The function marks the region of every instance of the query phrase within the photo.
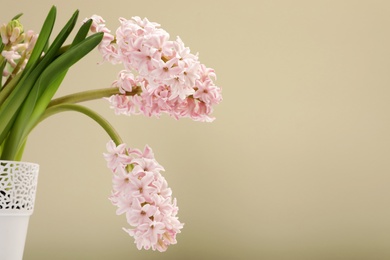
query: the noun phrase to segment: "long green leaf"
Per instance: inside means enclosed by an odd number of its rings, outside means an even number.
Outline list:
[[[56,18],[56,7],[52,6],[43,24],[42,29],[41,29],[37,40],[34,46],[34,48],[31,54],[24,70],[24,73],[27,74],[36,66],[42,54],[42,52],[45,47],[46,46],[52,31]]]
[[[71,46],[77,45],[79,43],[84,40],[87,36],[89,32],[90,28],[92,24],[92,19],[90,19],[84,23],[83,24],[80,28],[75,37],[73,41]]]
[[[15,20],[20,18],[23,14],[24,13],[20,13],[16,15],[10,20]]]

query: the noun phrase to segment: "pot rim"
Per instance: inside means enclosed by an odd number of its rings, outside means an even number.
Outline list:
[[[21,161],[7,160],[0,160],[0,164],[3,163],[21,164],[30,165],[38,166],[39,168],[39,164],[37,163],[25,161]]]

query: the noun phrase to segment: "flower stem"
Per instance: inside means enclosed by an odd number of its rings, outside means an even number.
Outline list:
[[[94,100],[118,94],[122,94],[119,90],[118,88],[105,88],[101,89],[95,90],[90,90],[76,93],[68,95],[58,98],[54,99],[49,103],[48,108],[58,105],[68,103],[77,103],[87,101]],[[132,96],[140,93],[141,92],[141,88],[140,87],[136,87],[133,91],[129,92],[125,92],[127,96]]]
[[[17,73],[9,82],[7,79],[7,84],[4,84],[3,88],[1,89],[0,96],[0,104],[4,104],[3,103],[14,89],[16,86],[18,82],[21,77],[22,73]]]
[[[49,117],[53,115],[61,112],[70,111],[74,111],[82,113],[89,117],[99,124],[107,133],[110,137],[115,143],[117,145],[123,143],[122,139],[121,138],[117,132],[109,122],[104,118],[100,115],[94,111],[86,107],[80,105],[67,103],[65,104],[61,104],[53,106],[47,109],[42,117],[41,116],[40,122]]]

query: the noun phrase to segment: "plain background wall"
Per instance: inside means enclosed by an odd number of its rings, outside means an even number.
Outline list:
[[[114,206],[107,200],[111,190],[111,175],[102,156],[108,137],[94,122],[80,114],[64,113],[46,120],[30,136],[24,159],[41,164],[36,208],[30,222],[24,260],[61,259],[262,259],[266,260],[343,259],[390,259],[390,122],[390,1],[371,0],[223,1],[202,0],[194,1],[62,1],[2,1],[1,21],[5,22],[19,12],[25,13],[21,20],[26,28],[38,31],[51,5],[58,6],[56,33],[76,9],[80,9],[80,20],[95,14],[103,15],[112,31],[118,27],[118,17],[140,16],[159,23],[174,39],[178,34],[194,53],[199,52],[201,62],[215,69],[218,77],[217,84],[222,87],[224,100],[215,110],[216,121],[210,124],[183,120],[177,121],[169,117],[155,118],[115,116],[104,100],[85,103],[104,115],[118,130],[127,144],[142,149],[146,143],[153,148],[157,159],[166,169],[165,176],[180,206],[179,217],[186,224],[176,244],[163,253],[137,250],[132,239],[121,229],[128,226],[124,216],[116,216]],[[96,65],[101,59],[97,50],[71,69],[57,96],[77,91],[110,86],[122,66]]]

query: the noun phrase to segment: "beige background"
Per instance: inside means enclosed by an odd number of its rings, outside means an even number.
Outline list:
[[[131,146],[141,148],[147,143],[153,147],[157,159],[167,170],[165,175],[180,206],[179,217],[187,224],[178,238],[179,243],[165,253],[138,251],[129,236],[120,229],[126,225],[125,216],[115,216],[115,209],[107,199],[110,193],[110,174],[102,157],[108,137],[89,119],[74,113],[65,113],[45,121],[31,134],[24,160],[39,162],[41,166],[36,210],[31,220],[24,259],[242,259],[287,260],[322,259],[390,259],[390,159],[390,2],[374,0],[360,1],[286,1],[212,1],[208,0],[186,1],[47,1],[3,1],[1,20],[6,21],[18,12],[25,12],[22,20],[26,27],[38,31],[52,3],[58,6],[57,32],[77,7],[81,11],[80,20],[95,13],[104,17],[112,30],[118,26],[117,18],[138,15],[160,23],[174,37],[178,34],[193,52],[199,52],[201,61],[216,70],[218,77],[217,84],[223,88],[224,101],[215,111],[216,121],[210,124],[168,118],[116,117],[103,100],[86,104],[107,117]],[[80,90],[110,86],[121,66],[99,65],[100,57],[95,51],[71,70],[59,93],[65,94]]]

